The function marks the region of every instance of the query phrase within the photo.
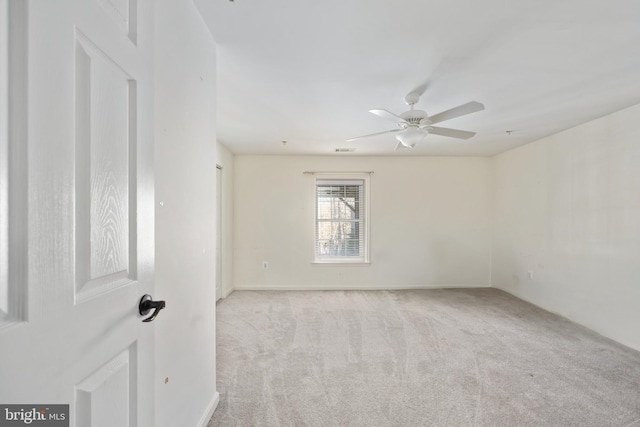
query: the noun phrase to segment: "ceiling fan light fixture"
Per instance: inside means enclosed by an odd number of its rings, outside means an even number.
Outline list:
[[[424,111],[415,109],[415,105],[426,89],[426,84],[422,84],[408,94],[405,98],[405,102],[410,106],[410,110],[404,112],[398,115],[383,109],[373,109],[369,112],[396,124],[396,128],[389,130],[353,138],[346,140],[349,142],[368,137],[393,133],[398,141],[396,149],[401,146],[410,148],[414,147],[430,134],[460,139],[468,139],[474,136],[475,132],[439,127],[432,127],[431,125],[483,110],[485,105],[476,101],[469,102],[431,116]]]
[[[396,139],[403,145],[407,147],[413,148],[418,143],[422,141],[427,134],[425,130],[414,127],[410,127],[405,130],[396,134]]]

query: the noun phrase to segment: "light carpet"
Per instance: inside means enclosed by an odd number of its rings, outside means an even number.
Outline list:
[[[607,339],[580,326],[493,288],[387,291],[235,292],[217,305],[217,375],[220,403],[208,426],[597,426],[640,426],[640,353]]]

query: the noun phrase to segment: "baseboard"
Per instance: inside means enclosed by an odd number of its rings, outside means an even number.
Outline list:
[[[206,427],[209,421],[213,415],[215,411],[219,402],[220,396],[218,392],[216,391],[211,401],[207,407],[200,420],[197,425],[197,427]]]
[[[470,288],[490,288],[490,285],[447,284],[445,285],[401,285],[379,286],[371,286],[325,285],[320,286],[316,285],[281,286],[264,285],[266,286],[246,285],[235,285],[233,289],[237,291],[314,291],[331,290],[329,291],[343,290],[347,291],[358,290],[365,291],[378,290],[382,291],[387,290],[416,290],[439,289]]]
[[[222,298],[227,298],[233,291],[234,293],[235,287],[231,287],[223,296]]]

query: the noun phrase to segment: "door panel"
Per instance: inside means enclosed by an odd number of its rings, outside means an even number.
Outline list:
[[[18,25],[9,26],[9,22],[26,23],[26,8],[23,3],[0,0],[0,28],[4,29],[0,34],[0,64],[7,64],[0,69],[0,331],[24,320],[26,303],[26,237],[27,223],[25,214],[27,207],[27,198],[26,115],[26,70],[26,27]]]
[[[136,373],[131,360],[135,355],[135,347],[124,351],[96,370],[76,386],[76,409],[77,419],[76,423],[78,426],[105,427],[135,425],[135,402],[131,402]]]
[[[76,103],[75,107],[77,144],[76,153],[76,301],[80,301],[134,282],[136,276],[129,266],[135,266],[136,243],[134,238],[136,222],[128,220],[135,217],[135,189],[129,179],[136,174],[136,103],[136,82],[110,58],[80,32],[76,30]]]
[[[1,66],[0,71],[0,325],[4,324],[9,319],[9,301],[8,254],[9,248],[8,191],[9,187],[8,164],[9,147],[8,142],[8,113],[9,109],[8,96],[9,83],[8,72],[8,67]],[[0,64],[7,64],[9,56],[8,49],[8,42],[9,36],[8,31],[0,31]],[[8,8],[5,0],[0,0],[0,29],[8,29]]]
[[[113,21],[119,28],[119,30],[129,38],[134,45],[137,41],[137,29],[138,25],[137,13],[138,9],[137,0],[95,0],[102,5],[106,13],[111,17]]]
[[[142,323],[137,304],[144,293],[153,294],[153,101],[152,2],[148,0],[0,0],[0,19],[11,20],[11,31],[0,40],[0,52],[9,64],[7,76],[0,74],[0,91],[9,92],[7,107],[0,107],[2,129],[0,148],[8,160],[0,163],[0,212],[6,220],[0,221],[0,365],[0,402],[23,404],[71,404],[71,426],[153,426],[153,323]],[[20,74],[28,77],[21,86]]]

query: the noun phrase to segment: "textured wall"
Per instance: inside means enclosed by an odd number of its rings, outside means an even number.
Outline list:
[[[409,288],[452,286],[490,286],[491,192],[491,158],[389,157],[236,156],[234,180],[234,285],[236,289],[250,289]],[[312,265],[314,225],[314,176],[302,174],[305,171],[372,171],[370,193],[371,263],[367,265]],[[269,269],[263,269],[263,261],[269,262]]]
[[[640,105],[629,108],[499,155],[495,159],[495,232],[493,248],[493,285],[549,310],[556,312],[629,346],[640,350],[640,219],[640,129],[636,124],[640,111]]]

